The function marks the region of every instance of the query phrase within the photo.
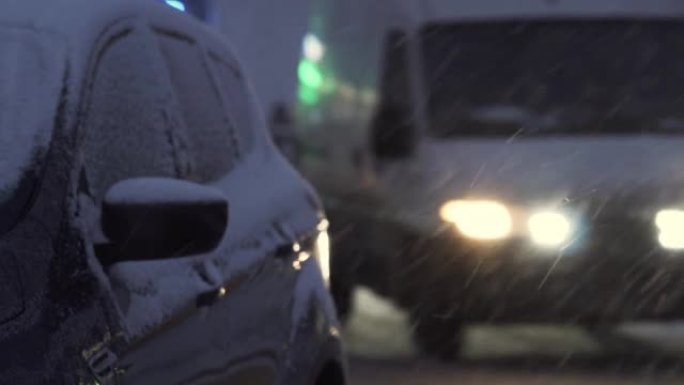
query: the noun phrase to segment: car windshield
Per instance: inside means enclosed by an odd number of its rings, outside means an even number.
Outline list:
[[[19,203],[25,201],[21,193],[28,189],[36,172],[35,167],[50,141],[60,95],[64,70],[63,52],[59,51],[60,46],[40,33],[23,29],[0,27],[0,233],[12,225],[23,205]]]
[[[507,136],[533,134],[593,135],[671,133],[684,133],[684,68],[681,64],[684,53],[684,24],[676,21],[594,20],[493,22],[467,22],[429,25],[422,30],[422,53],[430,130],[436,136]]]

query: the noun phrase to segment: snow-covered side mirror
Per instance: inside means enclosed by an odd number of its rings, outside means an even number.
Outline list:
[[[168,178],[136,178],[122,181],[111,187],[106,194],[102,207],[101,227],[109,243],[97,246],[97,253],[104,266],[108,266],[116,262],[167,259],[209,252],[216,248],[222,240],[228,225],[228,202],[226,196],[219,190],[206,186],[185,181]]]

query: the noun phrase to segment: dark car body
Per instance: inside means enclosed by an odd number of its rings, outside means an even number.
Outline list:
[[[0,15],[0,74],[0,270],[0,384],[208,384],[212,383],[290,384],[344,383],[344,366],[336,320],[322,270],[327,269],[326,222],[315,193],[273,147],[258,106],[234,54],[216,32],[159,3],[136,1],[9,1]]]

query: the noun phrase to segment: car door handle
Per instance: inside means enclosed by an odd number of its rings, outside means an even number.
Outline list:
[[[222,287],[205,292],[198,295],[196,299],[196,307],[207,307],[212,305],[216,303],[221,298],[226,295],[227,291],[222,285]]]
[[[205,307],[213,305],[223,298],[239,288],[249,279],[250,274],[248,273],[241,274],[219,287],[199,294],[196,298],[196,308]]]

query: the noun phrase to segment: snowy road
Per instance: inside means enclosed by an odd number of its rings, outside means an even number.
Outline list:
[[[679,385],[683,383],[684,379],[673,375],[612,374],[599,372],[593,373],[571,373],[554,371],[550,369],[532,373],[519,370],[490,367],[460,368],[426,362],[386,362],[364,361],[354,360],[351,367],[352,375],[351,385],[488,385],[663,385]]]
[[[419,356],[411,342],[409,334],[410,327],[404,314],[390,304],[361,289],[356,294],[356,311],[345,331],[346,344],[350,355],[351,385],[444,385],[448,384],[469,385],[547,385],[634,385],[651,384],[664,385],[684,383],[684,328],[681,324],[659,325],[635,325],[623,328],[610,338],[611,347],[600,343],[578,328],[559,326],[471,327],[467,332],[464,359],[461,363],[438,363]]]

